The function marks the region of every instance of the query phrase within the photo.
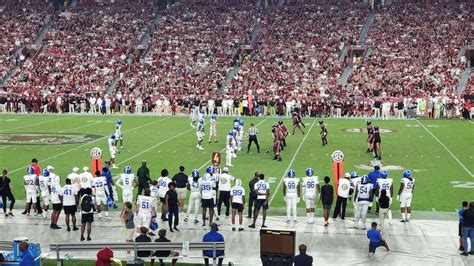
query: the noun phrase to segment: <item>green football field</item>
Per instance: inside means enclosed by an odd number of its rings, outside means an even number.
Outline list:
[[[135,173],[142,160],[147,160],[153,178],[158,178],[161,170],[167,167],[172,177],[180,165],[184,165],[188,174],[195,167],[203,173],[211,158],[211,151],[223,151],[225,135],[232,125],[232,118],[218,118],[219,143],[207,143],[208,125],[202,151],[196,148],[196,135],[188,117],[122,116],[19,115],[0,115],[0,168],[9,170],[9,175],[12,179],[15,197],[20,200],[24,199],[22,178],[32,158],[37,158],[42,169],[49,165],[55,166],[55,172],[65,178],[74,166],[81,167],[91,165],[90,150],[94,147],[102,147],[104,159],[108,158],[107,139],[114,130],[115,120],[123,119],[124,148],[117,156],[118,169],[112,171],[114,176],[119,174],[126,165],[130,165]],[[399,120],[384,121],[374,120],[373,123],[383,129],[382,139],[383,165],[392,169],[389,173],[395,184],[394,191],[398,191],[399,183],[403,169],[411,169],[416,181],[415,193],[412,205],[414,210],[453,212],[463,200],[474,200],[474,123],[460,120]],[[231,174],[243,180],[245,186],[256,170],[265,174],[271,186],[271,207],[284,207],[281,179],[289,169],[294,169],[298,177],[304,177],[306,167],[313,167],[317,176],[333,176],[331,153],[336,149],[345,153],[344,172],[358,171],[359,175],[368,173],[372,166],[372,157],[366,150],[365,119],[325,119],[329,133],[328,137],[329,145],[322,147],[317,120],[305,118],[306,136],[298,132],[287,139],[288,146],[282,154],[283,162],[272,161],[272,154],[264,151],[271,150],[272,142],[270,128],[279,118],[244,118],[246,131],[252,121],[260,130],[259,142],[263,153],[258,154],[254,146],[248,155],[244,150],[232,161],[235,166],[230,169]],[[283,119],[287,125],[291,126],[291,120]],[[304,209],[304,203],[300,202],[299,207]],[[394,202],[393,208],[398,208],[398,203]],[[225,154],[221,155],[225,163]]]

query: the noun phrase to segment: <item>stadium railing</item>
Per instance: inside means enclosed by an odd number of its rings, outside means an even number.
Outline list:
[[[63,266],[64,257],[61,257],[61,252],[86,251],[98,251],[106,246],[114,251],[134,251],[134,260],[145,259],[137,255],[137,251],[158,251],[181,250],[183,249],[183,244],[187,245],[187,250],[192,251],[197,251],[212,250],[213,256],[208,258],[213,259],[213,265],[217,265],[218,258],[222,258],[224,256],[216,256],[216,252],[219,250],[225,250],[225,242],[192,242],[188,243],[178,242],[167,242],[163,243],[153,242],[148,243],[138,242],[134,243],[105,243],[91,244],[87,243],[69,244],[50,244],[50,252],[55,252],[57,264],[59,266]],[[166,259],[178,259],[184,256],[180,256],[178,257],[166,257]],[[165,259],[162,257],[154,257],[156,259]],[[153,257],[146,257],[146,259],[152,259]],[[204,259],[207,256],[203,256]]]

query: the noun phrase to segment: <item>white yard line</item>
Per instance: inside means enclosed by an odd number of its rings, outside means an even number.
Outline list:
[[[275,190],[271,190],[273,191],[272,194],[270,201],[268,204],[269,206],[272,203],[276,195],[279,194],[279,191],[282,184],[285,176],[286,174],[292,166],[293,163],[296,157],[304,143],[306,139],[309,135],[311,130],[316,122],[316,118],[311,125],[311,126],[303,139],[300,143],[291,160],[287,168],[284,172],[281,179],[280,180],[276,189]]]
[[[75,130],[82,128],[93,126],[97,125],[98,124],[100,123],[88,123],[88,124],[73,128],[71,128],[64,130],[58,131],[58,133],[62,133]]]
[[[40,162],[48,161],[48,160],[56,158],[65,154],[69,153],[73,151],[84,147],[100,140],[102,140],[107,138],[109,137],[108,135],[103,137],[102,137],[89,142],[85,143],[84,144],[66,151],[47,158],[39,161]],[[153,121],[149,123],[136,127],[129,129],[123,132],[124,133],[134,130],[142,128],[159,122],[165,120],[169,119],[171,117],[167,117],[162,119]],[[18,168],[9,172],[9,173],[13,173],[26,168],[29,165],[26,165],[26,166]]]
[[[417,119],[416,118],[417,123],[421,126],[437,141],[458,163],[470,176],[470,177],[474,177],[473,173],[452,153],[434,134]]]
[[[54,122],[67,119],[72,117],[66,116],[68,117],[64,117],[57,119],[45,121],[34,124],[27,125],[14,128],[11,128],[1,129],[0,132],[2,132],[14,130],[25,128],[33,127],[39,125],[45,124],[47,123]]]
[[[3,146],[1,147],[0,148],[0,149],[4,149],[10,146]]]
[[[210,160],[208,160],[208,161],[203,164],[203,165],[198,168],[198,170],[200,170],[206,166],[212,161]],[[257,127],[261,124],[265,122],[265,121],[269,119],[267,118],[264,119],[255,125],[255,127]],[[221,152],[219,153],[223,153],[224,152],[226,148],[225,147],[219,151]]]
[[[196,129],[192,128],[188,130],[180,133],[181,134],[175,135],[154,145],[124,160],[117,164],[117,165],[121,165],[128,161],[133,159],[147,152],[152,150],[161,145],[169,141],[179,137],[191,131],[195,130]]]

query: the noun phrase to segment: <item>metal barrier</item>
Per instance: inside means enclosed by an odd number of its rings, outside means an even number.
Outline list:
[[[105,247],[107,247],[115,251],[128,251],[133,250],[135,259],[140,259],[137,255],[138,251],[145,251],[149,250],[158,251],[179,250],[183,248],[183,242],[167,242],[163,243],[153,242],[137,242],[133,243],[105,243],[91,244],[87,243],[69,244],[50,244],[50,251],[56,253],[57,266],[62,266],[63,264],[60,254],[65,251],[97,251]],[[208,258],[213,259],[213,265],[217,265],[217,259],[222,257],[216,255],[218,250],[225,250],[225,242],[191,242],[189,243],[185,242],[189,250],[198,250],[202,251],[207,250],[212,250],[213,256]]]

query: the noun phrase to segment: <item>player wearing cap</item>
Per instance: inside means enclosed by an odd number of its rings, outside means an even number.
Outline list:
[[[401,211],[402,215],[402,219],[401,222],[409,222],[411,214],[411,203],[413,195],[415,180],[412,176],[412,174],[410,170],[405,170],[403,173],[403,178],[401,179],[401,183],[397,198],[400,202]]]
[[[76,198],[77,206],[75,207],[78,207],[79,203],[79,192],[81,188],[80,183],[80,175],[78,174],[79,168],[77,167],[73,167],[72,170],[72,172],[66,177],[71,180],[71,183],[77,193]]]
[[[287,175],[288,177],[284,179],[284,186],[283,191],[284,199],[286,203],[287,207],[287,218],[286,223],[290,223],[291,214],[293,217],[293,221],[297,224],[297,204],[300,200],[300,188],[299,179],[295,177],[295,171],[292,169],[290,169]]]
[[[371,200],[373,193],[373,185],[369,182],[369,178],[365,175],[361,177],[361,182],[357,186],[355,193],[355,198],[357,201],[357,210],[355,213],[355,223],[354,227],[360,229],[365,230],[366,226],[366,218],[368,209],[371,204],[370,200]],[[361,227],[359,227],[359,221],[361,218],[363,223]]]
[[[345,214],[347,202],[349,195],[351,184],[349,180],[350,176],[350,173],[345,173],[343,177],[340,178],[338,183],[337,198],[335,208],[333,214],[333,219],[336,219],[338,215],[341,219],[342,220],[346,219],[345,218]]]
[[[245,206],[245,189],[242,187],[240,179],[236,179],[236,184],[235,186],[231,188],[231,194],[230,198],[232,203],[232,231],[235,231],[235,217],[238,212],[239,218],[239,231],[243,231],[244,230],[242,225],[243,223],[243,210]]]
[[[315,203],[317,198],[317,194],[320,193],[320,189],[319,178],[318,176],[313,176],[314,172],[313,168],[308,168],[306,171],[306,177],[303,178],[302,182],[302,186],[305,203],[306,207],[306,211],[308,219],[308,223],[310,224],[314,223]]]
[[[218,198],[218,216],[222,215],[221,214],[221,208],[223,202],[225,204],[226,210],[225,214],[227,218],[228,217],[230,213],[230,192],[232,185],[232,181],[236,180],[235,179],[232,175],[229,174],[229,169],[225,166],[222,171],[223,173],[219,175],[218,180],[219,197]]]
[[[201,202],[201,185],[200,187],[201,182],[202,182],[200,177],[199,172],[197,169],[193,169],[191,173],[191,178],[190,176],[189,181],[187,184],[187,189],[191,192],[190,194],[188,207],[185,218],[184,217],[184,222],[188,222],[188,220],[189,216],[193,209],[194,207],[194,215],[195,213],[194,223],[198,223],[198,214],[199,206]]]

